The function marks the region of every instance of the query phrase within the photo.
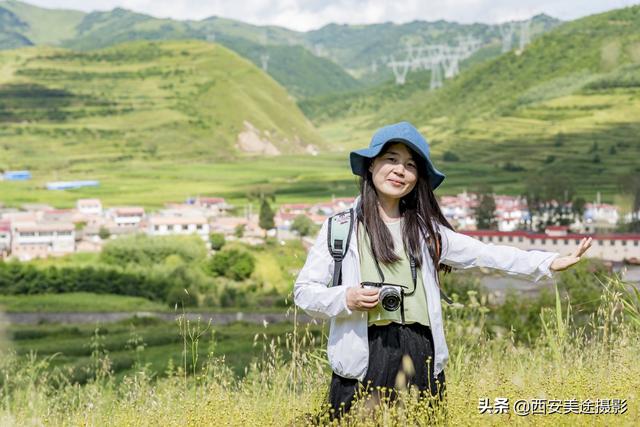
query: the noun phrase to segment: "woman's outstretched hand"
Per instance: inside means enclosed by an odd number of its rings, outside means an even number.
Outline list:
[[[560,256],[553,260],[550,266],[550,270],[555,271],[560,271],[565,270],[578,262],[583,254],[591,247],[592,239],[591,237],[581,239],[579,246],[570,254],[565,256]]]
[[[349,287],[346,292],[347,305],[350,310],[367,311],[373,309],[378,304],[379,290],[380,289],[356,287]]]

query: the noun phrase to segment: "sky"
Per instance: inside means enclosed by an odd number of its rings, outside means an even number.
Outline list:
[[[104,11],[119,7],[163,18],[186,19],[201,19],[216,16],[235,19],[258,25],[276,25],[300,31],[307,31],[319,28],[329,23],[370,24],[390,21],[400,23],[418,20],[432,21],[442,19],[464,23],[494,23],[525,19],[541,12],[563,20],[570,20],[616,8],[639,4],[640,0],[365,0],[26,0],[26,2],[46,8],[63,8],[87,11]]]

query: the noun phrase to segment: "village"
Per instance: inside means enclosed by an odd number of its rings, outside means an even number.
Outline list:
[[[353,204],[354,198],[336,198],[320,203],[281,204],[274,213],[275,228],[267,231],[260,229],[258,215],[250,204],[245,206],[241,215],[232,213],[239,210],[220,197],[191,197],[182,202],[170,202],[158,211],[149,211],[141,206],[106,206],[98,199],[77,199],[75,208],[61,209],[41,204],[24,204],[20,208],[0,206],[0,258],[24,261],[52,256],[62,256],[76,252],[100,252],[104,243],[120,236],[139,233],[156,236],[197,234],[209,245],[209,234],[220,233],[228,240],[236,240],[252,245],[261,244],[266,236],[274,237],[282,241],[301,238],[307,247],[312,243],[316,235],[302,236],[292,230],[293,221],[297,216],[304,215],[318,226],[329,216],[349,208]],[[511,245],[525,250],[538,249],[563,253],[571,250],[587,234],[595,240],[590,256],[613,262],[639,263],[640,257],[640,233],[615,233],[616,226],[622,219],[617,206],[599,202],[587,203],[582,218],[576,218],[571,225],[548,225],[543,233],[529,231],[533,219],[523,198],[504,195],[495,195],[495,216],[496,230],[478,229],[474,211],[478,203],[477,194],[465,192],[452,196],[442,196],[439,201],[444,214],[455,230],[487,243]]]

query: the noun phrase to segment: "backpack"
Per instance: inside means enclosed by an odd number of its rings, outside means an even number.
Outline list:
[[[334,272],[332,282],[332,286],[338,286],[342,284],[342,262],[347,252],[349,246],[353,228],[354,218],[354,211],[352,207],[351,209],[338,213],[330,217],[328,224],[328,234],[327,239],[328,249],[335,262],[334,265]],[[449,304],[454,303],[440,288],[440,296]],[[440,234],[436,240],[436,251],[440,254]]]

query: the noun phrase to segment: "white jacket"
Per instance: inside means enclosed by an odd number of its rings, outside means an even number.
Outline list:
[[[368,316],[366,311],[352,311],[346,305],[346,289],[360,284],[360,264],[356,234],[352,234],[347,252],[342,262],[342,286],[331,287],[334,263],[327,246],[328,220],[325,220],[317,238],[294,285],[294,303],[312,317],[331,320],[327,352],[330,364],[335,373],[346,378],[356,378],[362,382],[368,369]],[[474,267],[485,267],[502,270],[508,274],[524,276],[535,282],[542,277],[554,277],[548,266],[560,253],[534,250],[526,251],[512,246],[487,244],[469,236],[455,232],[446,227],[436,224],[442,236],[441,262],[455,268],[466,269]],[[434,377],[443,370],[448,359],[448,351],[444,333],[439,289],[434,278],[432,260],[423,241],[421,270],[426,293],[429,319],[434,342]],[[353,233],[357,232],[358,221],[354,221]],[[359,203],[359,197],[354,204]]]

